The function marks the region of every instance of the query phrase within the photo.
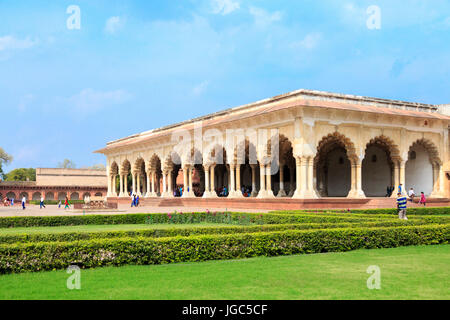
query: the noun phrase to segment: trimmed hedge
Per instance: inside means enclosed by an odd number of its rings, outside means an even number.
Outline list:
[[[153,238],[213,234],[235,234],[244,233],[271,232],[289,230],[323,229],[344,228],[364,228],[406,226],[423,225],[427,223],[423,221],[409,221],[397,220],[395,221],[368,222],[356,223],[316,223],[294,224],[267,225],[253,226],[234,226],[194,227],[163,229],[133,230],[127,231],[108,231],[66,232],[35,234],[33,233],[29,234],[25,233],[18,234],[0,235],[0,242],[5,244],[33,242],[68,242],[95,239],[106,239],[132,237],[155,237]]]
[[[272,256],[327,252],[341,252],[365,248],[384,248],[413,245],[447,244],[450,239],[450,225],[433,225],[429,226],[397,227],[368,229],[364,228],[288,231],[265,233],[252,233],[233,235],[208,235],[184,237],[160,238],[132,238],[106,239],[72,242],[52,242],[0,245],[0,273],[11,273],[64,269],[73,264],[77,264],[83,268],[88,268],[104,266],[118,266],[126,264],[142,265],[244,258],[260,256]]]
[[[277,214],[237,213],[211,213],[199,212],[201,213],[165,214],[158,213],[146,214],[103,215],[71,216],[46,216],[0,217],[0,228],[30,227],[49,226],[101,225],[130,224],[144,224],[149,223],[154,224],[181,223],[179,224],[206,222],[228,223],[233,224],[281,224],[304,223],[332,223],[355,222],[373,222],[377,221],[376,217],[329,216],[325,215],[321,215],[313,216],[309,214]]]
[[[352,213],[369,214],[379,214],[398,215],[398,212],[396,208],[389,208],[385,209],[358,209],[344,210],[346,209],[338,210],[319,210],[321,209],[313,210],[297,210],[291,211],[287,210],[271,211],[271,213],[286,213],[290,214],[295,213],[337,213],[348,214]],[[443,215],[450,214],[450,207],[416,207],[412,208],[407,208],[407,215]]]

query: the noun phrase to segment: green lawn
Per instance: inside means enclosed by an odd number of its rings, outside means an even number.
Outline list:
[[[36,227],[28,228],[24,227],[16,228],[0,228],[0,235],[30,234],[45,234],[54,233],[77,232],[88,232],[111,231],[130,231],[154,229],[161,229],[195,227],[222,226],[230,226],[229,224],[209,223],[199,223],[195,224],[151,224],[111,225],[86,225],[68,226],[46,227]]]
[[[69,275],[63,271],[36,273],[13,274],[0,276],[0,299],[252,299],[450,299],[450,245],[439,245],[372,250],[360,250],[351,252],[290,256],[270,258],[260,257],[254,259],[144,266],[128,266],[117,268],[101,268],[81,271],[81,291],[71,291],[66,288],[66,280]],[[365,271],[369,265],[378,265],[381,270],[381,290],[369,290],[365,284],[369,276]]]

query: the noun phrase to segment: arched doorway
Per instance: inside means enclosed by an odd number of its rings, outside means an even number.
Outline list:
[[[56,200],[55,199],[54,193],[52,192],[47,192],[45,196],[45,200],[52,201]]]
[[[29,200],[29,196],[27,192],[22,192],[19,197],[20,201],[21,200],[23,199],[24,196],[27,202]]]
[[[114,162],[111,164],[110,171],[110,188],[111,196],[116,197],[120,191],[119,190],[119,168],[116,162]]]
[[[365,152],[365,157],[362,162],[362,188],[366,196],[371,197],[384,197],[389,196],[389,190],[394,186],[395,182],[393,179],[394,166],[393,159],[398,159],[399,155],[398,147],[394,145],[392,141],[386,137],[382,136],[373,139],[367,144]]]
[[[121,169],[119,173],[120,173],[122,181],[120,188],[120,192],[119,196],[122,197],[128,197],[131,187],[132,182],[131,177],[131,168],[132,170],[131,164],[129,160],[124,160]]]
[[[210,160],[211,158],[214,165],[214,176],[210,178],[214,179],[214,190],[211,190],[211,192],[215,192],[218,197],[228,197],[230,190],[230,171],[229,166],[227,163],[227,154],[225,148],[222,146],[217,146],[210,152]]]
[[[70,200],[76,201],[80,200],[79,197],[79,193],[77,192],[73,192],[70,196]]]
[[[11,199],[15,199],[16,201],[17,197],[16,194],[13,192],[8,192],[6,195],[7,198],[11,200]]]
[[[293,197],[295,190],[295,178],[296,170],[295,159],[293,155],[293,148],[292,144],[286,136],[280,134],[278,147],[279,153],[279,167],[276,174],[272,176],[272,182],[271,184],[274,195],[278,197]]]
[[[436,148],[433,143],[424,139],[421,139],[412,144],[409,150],[405,170],[405,190],[407,191],[411,188],[413,188],[417,196],[420,192],[424,192],[425,195],[429,195],[433,193],[439,193],[439,182],[440,178],[439,175],[441,162]]]
[[[154,154],[151,159],[149,165],[150,178],[149,183],[150,190],[148,190],[148,195],[154,197],[162,196],[161,195],[161,176],[162,178],[161,162],[160,157],[155,154]]]
[[[143,196],[147,195],[148,190],[147,189],[147,181],[148,177],[146,173],[146,169],[145,162],[142,158],[140,158],[136,160],[133,172],[131,174],[135,176],[130,176],[130,181],[131,183],[130,188],[131,192],[135,193],[139,195]]]
[[[247,197],[257,197],[258,193],[260,189],[260,176],[259,163],[257,160],[257,153],[255,145],[247,139],[244,142],[237,146],[237,151],[236,155],[237,163],[240,167],[240,181],[237,181],[237,186],[240,186],[242,188],[236,188],[237,192],[242,192],[243,195]],[[246,158],[241,159],[242,155]],[[245,150],[240,149],[245,147]]]
[[[34,194],[33,192],[32,199],[34,201],[40,201],[41,197],[41,193],[39,192],[35,192]]]
[[[354,147],[350,140],[344,136],[336,132],[325,137],[318,143],[317,154],[315,159],[316,169],[316,186],[319,193],[323,197],[347,197],[352,187],[352,167],[351,160],[354,161],[355,153]]]

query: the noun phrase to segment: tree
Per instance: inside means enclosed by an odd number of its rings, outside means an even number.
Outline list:
[[[36,169],[32,168],[26,169],[28,168],[20,168],[13,170],[5,175],[5,181],[36,181]]]
[[[71,169],[75,169],[76,167],[76,166],[74,162],[68,159],[66,159],[62,162],[58,163],[58,168]]]
[[[4,176],[5,176],[2,168],[5,163],[5,165],[9,163],[13,160],[13,157],[5,152],[3,148],[0,147],[0,176],[4,178]]]

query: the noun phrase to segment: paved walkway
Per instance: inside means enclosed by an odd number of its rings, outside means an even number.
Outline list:
[[[22,210],[21,204],[10,207],[0,207],[0,217],[31,216],[52,216],[75,215],[83,215],[83,211],[70,209],[64,210],[63,206],[59,209],[57,205],[47,205],[46,208],[40,209],[38,205],[28,205],[26,210]],[[134,208],[132,208],[128,205],[119,205],[119,209],[117,210],[85,212],[85,215],[117,214],[140,213],[167,213],[176,211],[179,212],[205,212],[206,208],[184,207],[153,207],[149,206]],[[239,209],[227,208],[228,211],[243,212],[249,212],[262,213],[267,212],[270,210]],[[225,210],[222,208],[210,208],[209,211],[215,211],[220,212]]]

